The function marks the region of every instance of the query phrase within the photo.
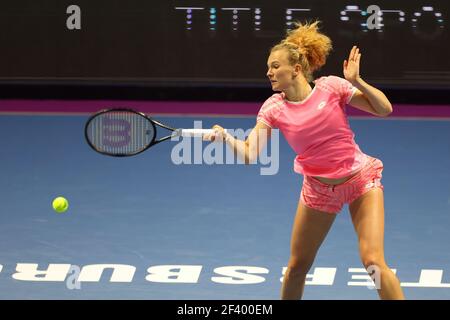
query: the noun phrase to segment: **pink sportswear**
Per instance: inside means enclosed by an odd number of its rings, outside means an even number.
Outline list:
[[[346,177],[360,170],[366,163],[367,157],[355,142],[354,135],[345,112],[345,107],[351,99],[356,89],[348,80],[335,76],[326,76],[314,81],[315,85],[310,94],[302,102],[291,102],[286,100],[284,93],[277,93],[268,98],[262,106],[256,119],[273,128],[278,128],[283,134],[289,144],[297,155],[294,161],[294,171],[307,176],[317,176],[336,179]]]

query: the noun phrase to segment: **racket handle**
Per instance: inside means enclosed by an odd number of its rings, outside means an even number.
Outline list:
[[[177,135],[184,137],[204,137],[202,136],[206,134],[210,134],[214,133],[214,129],[178,129],[177,131]],[[228,130],[224,129],[225,133],[227,133],[227,131]]]

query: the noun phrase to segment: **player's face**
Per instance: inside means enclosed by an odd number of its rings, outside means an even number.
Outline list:
[[[288,56],[288,50],[281,49],[272,52],[269,57],[267,62],[268,70],[266,74],[270,81],[274,91],[283,91],[293,85],[294,81],[294,67],[289,63]]]

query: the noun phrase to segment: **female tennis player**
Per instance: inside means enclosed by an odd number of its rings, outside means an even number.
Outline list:
[[[247,163],[253,163],[265,146],[265,141],[273,128],[279,129],[297,155],[294,162],[294,171],[304,176],[302,189],[292,231],[290,256],[281,291],[281,299],[298,299],[302,297],[307,273],[312,265],[317,253],[333,222],[345,203],[349,204],[352,221],[359,240],[359,251],[362,263],[374,279],[380,279],[379,283],[375,283],[380,299],[404,299],[399,281],[386,263],[384,255],[384,209],[383,186],[381,182],[383,162],[362,152],[356,143],[345,112],[346,104],[377,116],[386,117],[392,112],[391,104],[383,92],[365,82],[359,74],[361,54],[356,45],[351,49],[348,59],[343,62],[343,78],[335,76],[320,77],[313,82],[312,73],[323,66],[332,47],[331,40],[320,31],[317,22],[299,24],[279,43],[272,48],[267,62],[268,68],[267,74],[275,94],[268,98],[262,106],[257,116],[257,122],[246,141],[236,139],[224,131],[221,126],[214,125],[214,134],[207,136],[206,140],[224,140]]]

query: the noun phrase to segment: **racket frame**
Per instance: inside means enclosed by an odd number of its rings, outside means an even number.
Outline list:
[[[94,150],[99,153],[110,156],[117,157],[124,157],[133,156],[141,153],[145,151],[151,147],[157,144],[166,140],[170,139],[174,134],[169,135],[156,140],[157,136],[157,130],[156,125],[169,130],[176,133],[178,132],[178,130],[153,119],[149,117],[145,114],[141,112],[128,108],[110,108],[101,110],[91,116],[86,122],[84,130],[85,138],[89,146]],[[109,112],[130,112],[138,115],[142,117],[148,121],[151,125],[155,133],[152,139],[148,145],[144,148],[133,153],[115,154],[103,151],[97,148],[90,140],[88,136],[88,128],[90,123],[97,117]]]

